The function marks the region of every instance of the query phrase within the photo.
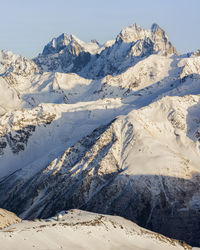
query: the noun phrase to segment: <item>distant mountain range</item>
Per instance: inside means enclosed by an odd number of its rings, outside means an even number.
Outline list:
[[[0,207],[14,212],[23,219],[48,218],[63,210],[77,208],[94,212],[122,216],[131,220],[141,226],[170,237],[185,241],[193,246],[200,246],[199,232],[200,228],[200,169],[199,165],[200,157],[200,55],[199,51],[180,56],[166,34],[156,23],[148,30],[144,30],[137,23],[123,29],[114,40],[101,45],[96,40],[86,43],[73,36],[64,34],[51,40],[44,48],[42,53],[32,60],[16,55],[9,51],[0,51]]]
[[[157,24],[153,24],[150,30],[144,30],[139,25],[135,24],[125,28],[120,32],[115,41],[109,41],[101,46],[95,40],[89,43],[85,43],[77,38],[73,35],[69,35],[63,34],[60,36],[51,40],[44,48],[43,52],[37,58],[33,59],[42,71],[52,71],[66,73],[76,73],[87,78],[100,78],[110,74],[112,75],[121,73],[125,70],[134,65],[139,61],[152,54],[168,55],[171,54],[178,54],[175,48],[173,47],[166,34]]]

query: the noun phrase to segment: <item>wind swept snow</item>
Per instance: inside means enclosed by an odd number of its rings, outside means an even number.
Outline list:
[[[168,250],[179,249],[188,250],[193,248],[188,245],[141,228],[132,222],[119,217],[90,213],[79,210],[72,210],[65,213],[64,212],[61,220],[57,221],[55,216],[47,220],[23,221],[22,223],[14,225],[0,231],[1,248],[5,250],[24,250],[28,249],[49,250],[63,249],[84,250],[100,250],[104,249],[106,250],[111,249],[119,250],[124,249],[129,250]]]

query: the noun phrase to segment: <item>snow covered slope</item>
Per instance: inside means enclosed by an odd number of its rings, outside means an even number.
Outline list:
[[[132,222],[119,217],[90,213],[79,210],[73,210],[63,213],[62,219],[58,222],[56,217],[46,220],[24,221],[20,224],[14,225],[0,231],[1,248],[6,250],[17,249],[15,250],[36,249],[42,250],[47,249],[51,250],[62,249],[71,249],[76,250],[85,249],[90,250],[112,249],[119,250],[124,249],[129,250],[172,250],[179,249],[188,250],[193,249],[188,245],[174,240],[141,228]]]
[[[199,128],[200,121],[198,112],[200,96],[189,96],[180,97],[166,97],[140,109],[131,111],[127,115],[119,117],[107,125],[100,127],[87,136],[80,140],[72,146],[67,148],[64,153],[55,158],[56,152],[53,148],[48,152],[54,152],[48,160],[52,159],[51,163],[43,162],[23,165],[10,175],[1,179],[0,187],[1,206],[10,209],[25,218],[41,217],[46,218],[56,213],[61,209],[80,208],[103,213],[118,214],[134,221],[140,225],[174,238],[183,239],[194,244],[199,244],[199,238],[196,232],[199,228],[198,220],[200,199],[199,178],[200,174],[199,161]],[[50,140],[54,141],[54,137],[50,135]],[[43,148],[51,142],[44,144]],[[35,148],[31,145],[30,150]],[[69,142],[73,142],[72,137]],[[56,143],[51,144],[55,147]]]
[[[1,130],[0,144],[1,166],[1,178],[19,169],[22,169],[28,165],[31,169],[35,167],[37,171],[45,166],[59,154],[64,151],[66,147],[71,146],[76,142],[99,126],[108,123],[118,115],[125,112],[127,105],[123,104],[120,99],[113,100],[106,99],[93,102],[79,103],[71,105],[65,104],[41,104],[33,109],[28,109],[10,112],[8,112],[0,118]]]

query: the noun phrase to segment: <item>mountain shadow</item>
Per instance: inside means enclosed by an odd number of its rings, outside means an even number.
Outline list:
[[[200,177],[199,173],[193,173],[192,177],[187,179],[170,176],[156,175],[141,175],[127,174],[126,170],[120,165],[113,150],[117,145],[116,143],[119,138],[111,125],[112,123],[94,130],[90,135],[83,138],[72,147],[67,149],[62,156],[58,157],[50,164],[41,169],[35,175],[30,175],[30,169],[26,168],[20,169],[11,175],[5,177],[0,183],[0,207],[10,210],[25,219],[43,218],[47,218],[54,215],[61,210],[66,210],[74,208],[78,208],[94,212],[122,216],[135,222],[139,225],[172,238],[185,241],[193,246],[200,246],[200,239],[198,233],[200,230]]]

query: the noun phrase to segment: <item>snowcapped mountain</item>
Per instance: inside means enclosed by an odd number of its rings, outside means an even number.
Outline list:
[[[200,246],[199,237],[197,233],[200,229],[199,221],[200,213],[199,159],[200,155],[200,118],[199,114],[200,88],[200,58],[197,52],[179,56],[163,30],[155,23],[148,31],[135,24],[123,29],[114,41],[109,41],[101,46],[95,41],[84,43],[74,36],[63,34],[46,45],[42,53],[32,61],[9,52],[1,51],[0,57],[0,207],[7,209],[26,219],[38,217],[47,218],[62,210],[77,208],[105,214],[116,214],[132,220],[141,226],[170,237],[185,241],[194,246]]]
[[[35,61],[42,70],[47,71],[73,72],[78,72],[89,62],[92,55],[97,53],[99,46],[98,42],[94,40],[89,43],[85,43],[73,35],[68,35],[64,33],[58,37],[51,40],[44,48],[43,53],[37,57]]]
[[[79,55],[79,52],[84,51],[93,54],[98,52],[99,46],[98,42],[95,40],[93,40],[89,43],[85,43],[77,38],[76,36],[72,35],[68,35],[64,33],[57,38],[52,39],[50,43],[49,43],[45,46],[43,51],[42,54],[45,55],[59,53],[63,53],[71,51],[73,53],[77,56]],[[80,51],[79,50],[80,47]]]
[[[157,24],[153,24],[150,30],[144,30],[139,25],[135,24],[123,29],[117,37],[115,41],[107,43],[102,47],[96,42],[86,44],[74,36],[63,34],[57,38],[54,39],[44,47],[43,53],[36,58],[34,60],[41,70],[48,71],[56,71],[68,73],[70,72],[75,73],[88,78],[97,78],[106,76],[108,74],[114,75],[112,74],[120,73],[143,58],[154,53],[158,53],[164,55],[178,54],[175,48],[173,47],[166,34]]]

